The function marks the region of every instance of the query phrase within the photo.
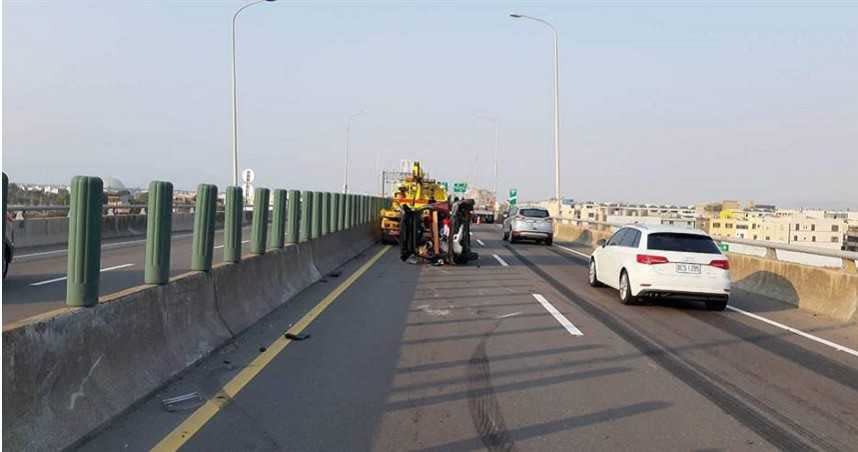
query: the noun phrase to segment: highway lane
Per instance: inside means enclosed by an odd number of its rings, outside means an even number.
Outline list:
[[[67,253],[65,247],[54,247],[29,250],[18,250],[2,287],[3,300],[2,313],[4,325],[32,316],[64,307],[66,286]],[[145,253],[145,237],[108,241],[102,245],[102,269],[99,291],[101,296],[139,285],[144,283]],[[175,276],[189,271],[191,260],[192,233],[179,233],[173,235],[171,254],[171,275]],[[215,233],[214,263],[222,262],[223,257],[223,232],[220,230]],[[242,234],[245,252],[249,243],[250,227],[244,227]]]
[[[345,267],[342,276],[314,285],[224,349],[191,370],[82,445],[83,450],[147,449],[178,436],[185,450],[750,450],[855,450],[858,439],[858,358],[732,311],[710,312],[688,301],[623,307],[612,290],[586,286],[586,261],[562,249],[526,244],[506,245],[490,225],[477,228],[479,264],[466,267],[434,267],[402,263],[394,249],[384,253],[305,329],[311,338],[292,342],[263,366],[254,361],[291,326],[380,250],[378,246]],[[838,333],[851,327],[783,308],[759,313],[798,320],[813,333],[856,349],[854,338]],[[158,400],[194,391],[217,403],[218,411],[208,420],[194,407],[167,412]],[[243,380],[241,392],[226,398],[221,388],[255,366],[263,367],[255,377]],[[747,310],[767,302],[737,300]]]

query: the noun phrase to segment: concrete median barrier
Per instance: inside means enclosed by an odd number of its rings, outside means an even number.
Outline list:
[[[856,309],[858,309],[858,274],[846,272],[842,270],[817,267],[734,253],[728,253],[731,276],[734,288],[794,305],[804,310],[846,321],[856,318]]]
[[[336,233],[330,234],[310,242],[315,266],[322,275],[327,274],[364,250],[377,240],[373,233],[374,229],[369,225],[361,225]]]
[[[603,239],[608,240],[613,233],[607,230],[603,231],[599,230],[593,230],[569,224],[555,224],[554,241],[571,243],[591,248],[595,247],[598,240]]]
[[[89,308],[66,308],[5,326],[3,332],[3,444],[11,450],[55,450],[70,447],[215,350],[283,304],[327,273],[372,245],[375,239],[374,228],[367,225],[329,235],[322,239],[271,251],[259,256],[246,255],[240,263],[215,265],[209,273],[193,272],[173,278],[165,285],[135,287],[100,299],[99,305]]]

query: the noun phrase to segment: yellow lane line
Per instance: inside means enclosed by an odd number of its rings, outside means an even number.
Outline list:
[[[230,400],[234,397],[292,341],[281,335],[238,374],[223,386],[217,397],[209,400],[194,412],[156,445],[151,450],[156,451],[173,451],[178,449],[192,437],[210,420],[221,410],[227,406]],[[374,256],[357,270],[290,328],[286,333],[299,334],[310,324],[349,287],[373,265],[391,246],[385,246]]]

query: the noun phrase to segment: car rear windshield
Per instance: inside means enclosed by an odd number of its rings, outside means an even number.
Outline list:
[[[549,215],[547,211],[543,209],[521,209],[519,213],[523,216],[527,217],[538,218],[547,218]]]
[[[647,242],[647,247],[651,250],[672,251],[702,253],[715,254],[720,254],[720,250],[713,240],[707,236],[695,234],[671,233],[654,233],[648,235]]]

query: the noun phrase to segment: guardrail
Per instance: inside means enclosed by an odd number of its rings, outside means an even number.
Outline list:
[[[194,214],[192,258],[195,271],[211,272],[217,204],[217,187],[209,184],[200,184],[195,204],[173,203],[173,184],[165,181],[155,181],[150,184],[148,204],[102,205],[103,181],[97,177],[75,176],[70,187],[70,206],[4,206],[7,210],[2,214],[16,210],[68,210],[68,271],[66,305],[91,307],[97,304],[100,273],[102,230],[103,214],[109,210],[138,208],[146,210],[145,280],[147,284],[165,285],[169,279],[173,212],[180,208],[188,208],[200,214]],[[376,221],[380,209],[388,205],[389,199],[368,195],[331,193],[322,192],[274,190],[275,197],[274,214],[269,215],[272,206],[268,202],[271,192],[268,188],[256,188],[253,198],[260,201],[253,209],[250,252],[254,255],[263,255],[269,250],[282,248],[286,245],[311,241],[332,233],[350,229]],[[224,211],[224,262],[238,264],[242,259],[242,230],[245,207],[241,187],[226,187]],[[3,177],[5,194],[9,178]]]
[[[849,272],[856,272],[856,261],[858,261],[858,252],[809,247],[784,243],[717,236],[712,236],[717,242],[755,247],[764,249],[764,257],[773,260],[790,262],[778,257],[778,250],[833,258],[841,260],[841,268]],[[589,225],[600,226],[602,230],[632,225],[632,223],[625,224],[590,220],[557,218],[556,221],[561,224],[570,224],[590,229]],[[747,254],[740,251],[732,251],[741,254]]]

